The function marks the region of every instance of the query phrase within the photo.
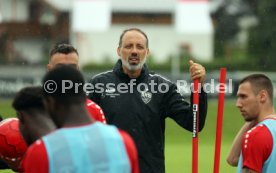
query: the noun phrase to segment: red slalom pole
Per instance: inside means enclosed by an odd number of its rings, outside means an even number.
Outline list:
[[[215,149],[214,164],[214,168],[213,173],[219,173],[220,159],[221,146],[222,130],[223,115],[224,105],[224,100],[225,90],[226,72],[226,68],[221,68],[220,71],[219,91],[218,102],[217,122],[216,129],[216,138]]]
[[[192,173],[198,173],[198,133],[199,119],[198,115],[199,105],[199,92],[198,88],[199,80],[197,79],[194,80],[193,97],[193,124],[192,141]]]

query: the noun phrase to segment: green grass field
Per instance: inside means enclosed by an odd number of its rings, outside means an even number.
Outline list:
[[[166,135],[166,146],[165,150],[166,164],[166,172],[171,173],[191,173],[192,163],[191,159],[192,157],[192,142],[191,133],[186,131],[181,128],[172,120],[167,120]],[[215,141],[216,129],[217,107],[217,100],[210,100],[209,102],[207,119],[206,120],[205,127],[199,135],[199,173],[209,173],[213,172],[214,159]],[[223,126],[222,141],[221,151],[220,170],[221,173],[232,173],[236,172],[236,168],[229,166],[226,162],[226,158],[230,148],[235,135],[243,124],[243,120],[239,113],[238,109],[235,106],[235,102],[232,100],[227,101],[225,103]]]
[[[191,173],[192,157],[192,142],[191,133],[184,130],[178,126],[175,122],[168,118],[166,125],[166,144],[165,148],[166,170],[167,173]],[[199,173],[209,173],[213,172],[213,167],[215,140],[216,127],[217,107],[217,100],[210,100],[209,102],[207,119],[204,130],[199,134]],[[236,169],[232,167],[227,165],[226,161],[226,157],[231,146],[232,140],[239,129],[243,125],[243,120],[239,113],[238,109],[235,106],[235,102],[232,100],[226,100],[225,103],[223,127],[221,152],[220,169],[220,173],[234,173]],[[7,117],[14,116],[15,112],[11,109],[10,100],[0,100],[0,113],[3,117]],[[0,171],[0,173],[11,173],[14,171],[6,170],[4,171]]]

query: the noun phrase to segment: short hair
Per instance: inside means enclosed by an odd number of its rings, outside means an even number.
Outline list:
[[[34,86],[30,87],[26,87],[22,89],[16,94],[14,99],[12,103],[13,108],[17,111],[29,111],[32,109],[46,110],[45,109],[43,104],[43,100],[42,87],[40,86]]]
[[[57,53],[67,54],[72,53],[77,53],[75,54],[79,55],[77,49],[72,46],[73,45],[63,43],[61,44],[57,44],[53,47],[54,48],[50,50],[50,60],[52,56]]]
[[[136,31],[142,34],[146,39],[146,45],[148,49],[149,45],[149,41],[147,35],[146,36],[145,32],[138,28],[128,28],[130,29],[125,29],[120,36],[119,43],[119,47],[123,46],[122,45],[122,41],[123,37],[127,32],[132,31]]]
[[[43,93],[44,97],[52,97],[60,103],[58,104],[70,104],[81,103],[86,101],[86,94],[84,90],[83,89],[85,82],[84,78],[80,71],[70,66],[66,65],[61,65],[46,73],[44,77],[42,82],[43,84]],[[70,89],[69,87],[72,83],[72,87]]]
[[[241,80],[239,84],[246,83],[244,82],[248,82],[250,83],[254,93],[257,94],[262,90],[266,90],[268,93],[270,99],[273,104],[273,85],[271,81],[266,75],[262,74],[253,74],[248,76],[247,76]]]

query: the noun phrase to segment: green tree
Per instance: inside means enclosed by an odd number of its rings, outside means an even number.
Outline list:
[[[220,5],[212,12],[212,17],[214,22],[215,30],[215,58],[222,57],[229,61],[233,59],[235,49],[239,48],[240,47],[236,44],[237,42],[237,35],[240,31],[239,21],[243,16],[248,15],[251,13],[251,9],[249,3],[245,2],[242,2],[245,0],[223,0],[225,1],[221,1]]]
[[[261,70],[273,70],[275,69],[276,59],[276,1],[274,0],[266,0],[262,1],[258,1],[258,3],[256,7],[256,14],[258,18],[258,25],[250,30],[249,37],[248,47],[249,57],[256,61]]]

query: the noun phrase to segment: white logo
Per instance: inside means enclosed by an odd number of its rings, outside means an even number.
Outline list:
[[[115,88],[109,88],[104,91],[107,93],[114,93],[116,91]]]
[[[102,92],[102,97],[103,99],[106,95],[107,96],[111,98],[115,98],[116,96],[120,96],[120,93],[116,93],[116,89],[111,87],[110,87],[105,90],[105,94],[103,93]]]
[[[147,91],[141,91],[141,95],[142,101],[146,104],[150,102],[152,97],[152,93],[151,93],[146,90]]]

